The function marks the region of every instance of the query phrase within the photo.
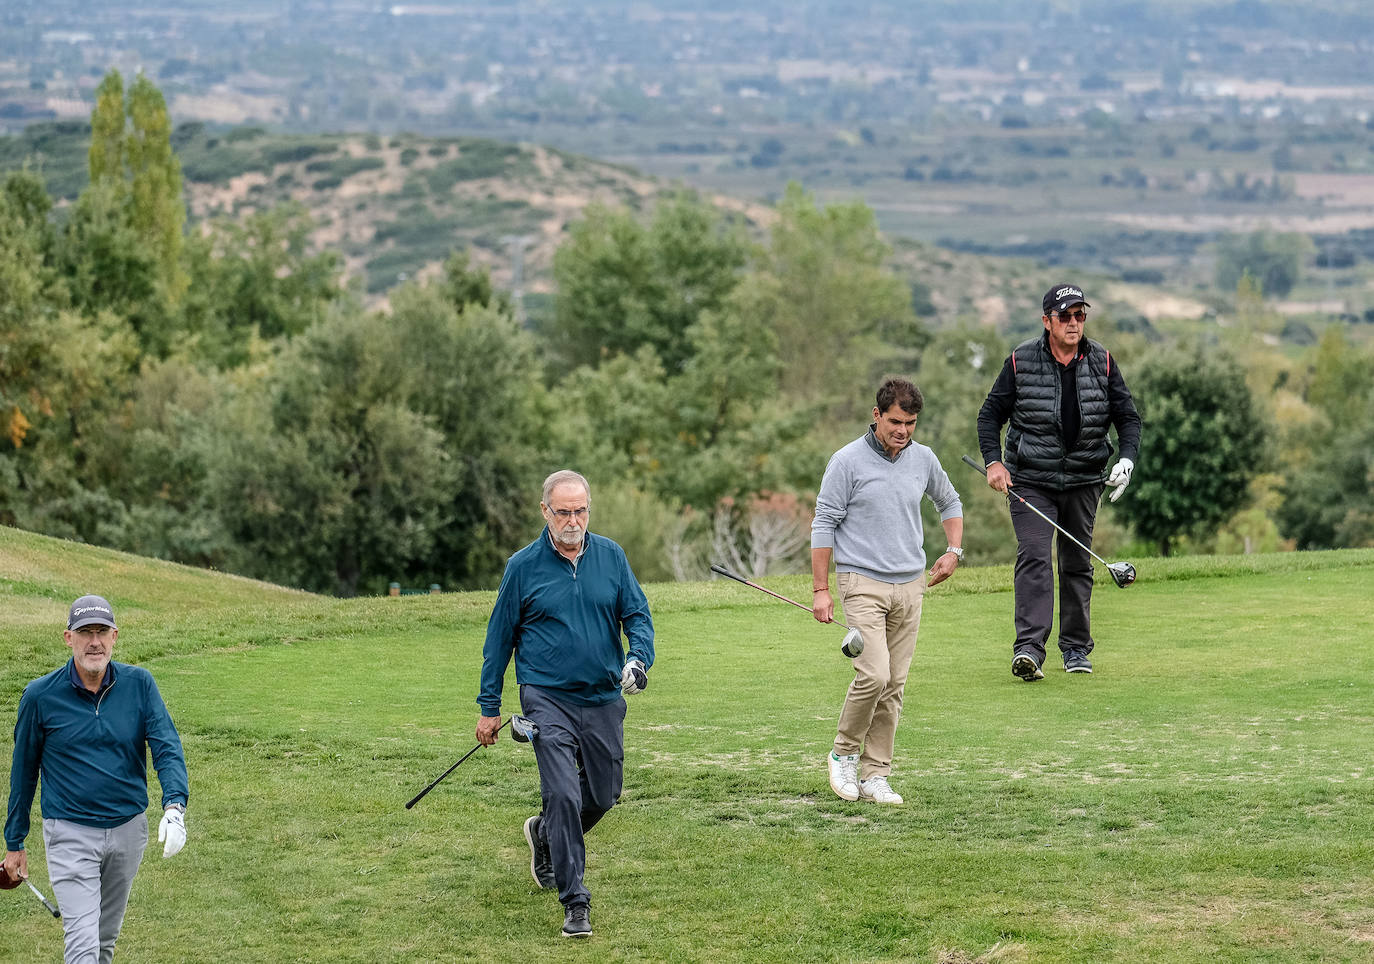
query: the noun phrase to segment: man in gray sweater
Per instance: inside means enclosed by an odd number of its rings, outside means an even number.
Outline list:
[[[958,495],[931,449],[911,440],[924,401],[918,388],[906,379],[890,378],[879,387],[868,432],[833,454],[822,478],[812,530],[813,614],[818,621],[831,622],[836,608],[828,584],[832,555],[847,624],[860,630],[866,645],[854,661],[855,677],[849,687],[828,761],[830,785],[840,798],[901,805],[903,798],[890,787],[889,777],[904,688],[917,637],[924,590],[950,577],[962,558],[962,506]],[[926,575],[920,500],[927,495],[940,514],[949,546]]]

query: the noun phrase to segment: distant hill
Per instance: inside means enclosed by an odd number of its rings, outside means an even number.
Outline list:
[[[524,293],[549,292],[552,255],[569,225],[593,201],[642,211],[681,187],[618,166],[548,148],[463,137],[274,134],[253,126],[216,132],[197,122],[177,127],[171,141],[181,161],[190,219],[238,215],[288,202],[299,202],[314,216],[316,245],[342,254],[350,274],[362,277],[368,294],[377,296],[404,279],[433,273],[451,251],[465,249],[491,268],[496,282],[511,287],[519,257]],[[11,169],[27,164],[44,176],[50,192],[60,199],[73,199],[85,185],[90,126],[76,123],[33,124],[20,135],[0,139],[0,168]],[[717,196],[710,200],[756,227],[770,218],[768,206]]]
[[[193,221],[222,216],[234,217],[296,201],[312,214],[316,246],[337,251],[374,301],[403,279],[433,275],[451,251],[465,250],[490,269],[497,284],[537,298],[550,292],[553,252],[589,203],[596,202],[644,211],[682,186],[626,167],[546,147],[467,137],[279,134],[253,126],[217,131],[197,122],[178,125],[171,139],[182,164],[189,215]],[[894,264],[910,278],[917,314],[939,328],[960,320],[1013,329],[1037,324],[1037,302],[1054,271],[1032,261],[955,252],[924,243],[894,237]],[[0,138],[0,170],[29,165],[44,176],[50,192],[59,199],[72,200],[85,187],[89,124],[61,122],[33,124],[18,135]],[[1200,318],[1206,307],[1193,299],[1172,297],[1152,287],[1099,283],[1093,287],[1117,306],[1114,314],[1152,319],[1161,314]],[[768,204],[711,193],[711,203],[740,217],[751,230],[763,232],[773,216]]]

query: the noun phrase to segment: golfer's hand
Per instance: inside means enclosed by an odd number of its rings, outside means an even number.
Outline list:
[[[1000,462],[995,462],[987,466],[987,481],[989,486],[1005,495],[1012,484],[1010,475],[1004,464]]]
[[[158,829],[158,842],[164,842],[163,858],[170,858],[180,851],[184,847],[187,837],[183,814],[179,809],[169,808],[165,810]]]
[[[947,552],[939,557],[929,571],[927,585],[928,587],[936,585],[952,575],[958,564],[958,558],[952,553]]]
[[[813,604],[812,609],[814,618],[818,621],[824,623],[829,623],[833,621],[834,611],[834,601],[828,589],[813,593]]]
[[[1115,487],[1110,497],[1110,501],[1115,502],[1125,490],[1129,483],[1133,469],[1133,460],[1122,457],[1116,464],[1111,471],[1106,484],[1110,487]]]
[[[632,695],[642,692],[647,686],[647,670],[642,661],[638,659],[631,659],[625,665],[622,673],[621,686],[623,695]]]
[[[27,863],[27,853],[25,849],[16,851],[7,851],[4,860],[4,870],[13,881],[28,878]]]
[[[499,715],[491,717],[480,716],[476,729],[476,737],[479,743],[485,746],[490,746],[497,742],[499,729],[502,725],[501,718]]]

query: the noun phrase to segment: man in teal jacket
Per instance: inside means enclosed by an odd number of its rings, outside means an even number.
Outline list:
[[[642,692],[654,659],[654,631],[646,599],[619,544],[587,531],[591,497],[586,479],[567,469],[549,476],[544,483],[541,510],[547,524],[538,538],[509,559],[486,634],[476,734],[480,743],[491,746],[498,736],[504,675],[513,655],[523,714],[538,725],[533,745],[540,774],[542,811],[525,822],[524,832],[531,851],[531,873],[540,888],[556,888],[565,911],[563,937],[590,937],[590,894],[584,884],[585,835],[611,808],[621,795],[623,775],[623,722],[627,707],[622,695]],[[628,654],[622,647],[622,632],[628,640]]]
[[[167,858],[179,851],[186,841],[184,813],[189,793],[186,767],[180,739],[152,677],[144,668],[111,660],[118,632],[109,601],[89,594],[72,603],[64,638],[73,655],[65,666],[26,685],[19,703],[5,834],[7,851],[3,871],[12,879],[28,877],[26,841],[33,797],[41,774],[41,810],[49,875],[64,921],[66,962],[110,962],[122,923],[131,886],[148,840],[146,755],[150,748],[162,789],[163,814],[158,835]]]

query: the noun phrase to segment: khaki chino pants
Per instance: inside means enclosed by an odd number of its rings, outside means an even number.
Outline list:
[[[856,573],[839,572],[836,577],[847,625],[860,630],[865,644],[863,652],[853,660],[855,676],[849,687],[839,721],[834,751],[838,755],[860,754],[860,779],[889,774],[905,685],[916,642],[926,581],[924,573],[915,581],[902,584],[885,583]]]

